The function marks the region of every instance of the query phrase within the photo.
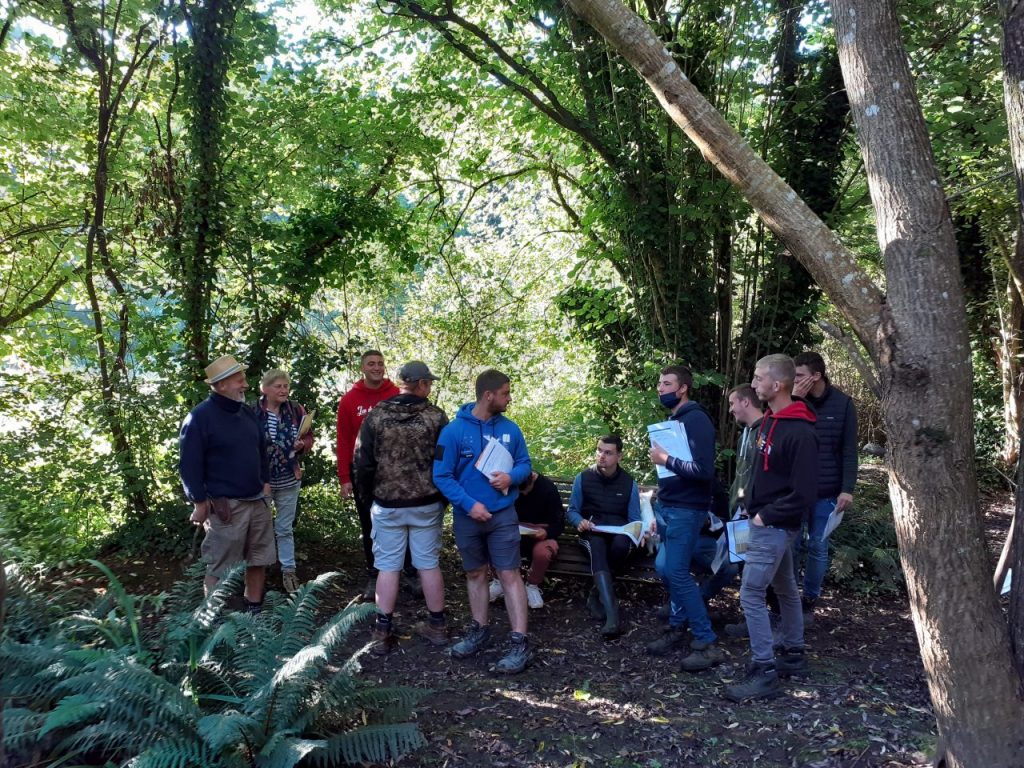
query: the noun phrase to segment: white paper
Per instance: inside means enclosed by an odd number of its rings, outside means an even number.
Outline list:
[[[833,509],[828,518],[821,540],[825,541],[835,529],[839,526],[843,519],[844,515],[844,511],[839,511],[836,505]]]
[[[510,474],[514,466],[514,458],[499,440],[489,436],[487,436],[487,444],[476,462],[475,466],[484,476],[491,478],[497,473]],[[506,488],[503,492],[506,496],[508,492]]]
[[[726,524],[726,534],[728,538],[728,547],[730,562],[736,563],[745,561],[745,554],[749,543],[750,529],[749,530],[750,522],[746,518],[741,520],[731,521]]]
[[[1011,588],[1012,572],[1012,568],[1007,571],[1006,577],[1002,586],[1000,594],[1004,595],[1009,593]]]
[[[545,529],[541,529],[522,524],[519,524],[519,532],[521,536],[526,536],[535,537]]]
[[[712,512],[708,511],[708,517],[709,531],[713,533],[721,530],[724,526],[724,521]]]
[[[641,522],[643,525],[643,530],[651,530],[655,517],[652,503],[653,491],[644,491],[639,493],[640,506],[641,512]]]
[[[715,556],[711,564],[712,573],[718,574],[728,555],[727,538],[726,534],[718,537]]]
[[[652,448],[656,444],[665,450],[669,456],[688,462],[693,462],[693,457],[689,446],[687,434],[681,422],[672,420],[649,425],[647,428]],[[674,477],[676,475],[664,465],[656,465],[658,478]]]
[[[593,531],[616,535],[624,535],[630,538],[638,547],[643,535],[644,528],[642,522],[638,521],[634,521],[622,526],[608,526],[604,525],[594,526]]]

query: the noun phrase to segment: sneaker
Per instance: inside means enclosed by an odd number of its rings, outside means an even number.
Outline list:
[[[489,644],[491,638],[491,634],[489,626],[481,626],[474,620],[466,636],[454,644],[451,649],[452,656],[459,659],[467,658],[477,653]]]
[[[500,580],[496,579],[492,579],[488,587],[489,601],[493,602],[505,595]]]
[[[532,609],[536,609],[544,607],[544,602],[542,594],[538,586],[531,584],[525,584],[528,607]]]
[[[523,671],[533,658],[534,654],[527,637],[513,632],[512,639],[508,652],[495,664],[495,671],[504,674],[517,674]]]
[[[725,654],[715,641],[708,643],[699,643],[695,641],[690,646],[692,652],[681,661],[681,670],[689,672],[697,672],[709,669],[722,663],[725,659]]]
[[[286,592],[293,594],[298,591],[301,585],[298,579],[297,580],[295,569],[282,570],[282,585]]]
[[[808,666],[804,650],[803,648],[781,648],[776,654],[776,659],[775,664],[777,672],[780,677],[787,677],[794,674],[799,674],[806,671]]]
[[[756,699],[772,698],[781,695],[782,691],[775,665],[771,663],[765,664],[752,662],[748,665],[743,681],[725,686],[724,696],[732,702],[741,702]]]
[[[376,623],[371,630],[371,641],[370,652],[376,656],[386,656],[394,649],[397,644],[397,637],[391,627],[385,628]]]
[[[438,647],[446,646],[449,640],[446,626],[443,624],[434,624],[427,621],[421,621],[414,625],[413,630],[414,633],[425,640],[432,645]]]
[[[651,655],[658,656],[662,656],[666,655],[672,651],[682,647],[686,640],[686,630],[681,627],[668,627],[658,639],[649,643],[645,646],[646,652]]]

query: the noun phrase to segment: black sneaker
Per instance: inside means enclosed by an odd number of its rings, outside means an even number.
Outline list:
[[[517,674],[523,671],[533,658],[534,654],[527,637],[517,633],[513,633],[512,638],[508,652],[495,664],[495,671],[504,674]]]
[[[773,698],[781,695],[782,690],[775,664],[771,663],[765,664],[752,661],[747,667],[745,677],[739,682],[725,686],[724,697],[736,703],[751,700]]]
[[[776,652],[776,659],[775,663],[777,672],[780,677],[787,677],[794,674],[798,674],[807,671],[808,665],[803,648],[783,648]]]
[[[695,641],[690,646],[692,652],[681,661],[681,670],[689,672],[700,672],[721,664],[725,659],[725,654],[715,641],[708,643],[699,643]]]
[[[668,627],[657,640],[648,643],[645,647],[647,653],[656,656],[663,656],[681,647],[685,644],[687,636],[686,630],[681,627]]]
[[[489,626],[481,626],[475,621],[473,621],[466,636],[454,644],[451,649],[452,656],[459,659],[467,658],[477,653],[488,645],[491,638],[491,634]]]

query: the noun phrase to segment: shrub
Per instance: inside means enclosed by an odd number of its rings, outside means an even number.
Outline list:
[[[414,724],[405,721],[424,690],[370,686],[357,679],[359,651],[344,658],[339,649],[349,633],[373,611],[372,606],[351,606],[318,626],[316,618],[322,596],[338,574],[326,574],[306,584],[290,599],[271,592],[258,616],[225,611],[225,599],[241,587],[243,569],[235,568],[204,600],[198,569],[163,601],[129,595],[106,567],[94,562],[108,577],[110,588],[89,609],[67,612],[55,622],[39,622],[27,640],[27,610],[41,598],[22,578],[12,579],[13,615],[19,616],[19,637],[6,636],[0,646],[0,662],[5,670],[0,695],[10,701],[4,716],[5,745],[13,765],[57,762],[126,764],[139,767],[201,766],[293,766],[300,762],[322,766],[393,760],[425,743]]]

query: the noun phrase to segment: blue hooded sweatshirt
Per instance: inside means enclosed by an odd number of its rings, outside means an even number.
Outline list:
[[[501,413],[483,422],[472,414],[475,403],[467,403],[460,407],[455,419],[442,429],[438,441],[433,468],[433,483],[451,503],[456,514],[467,515],[476,502],[482,503],[492,514],[513,505],[518,495],[518,486],[530,476],[532,469],[524,438],[518,426]],[[492,437],[500,441],[513,457],[514,465],[510,473],[511,483],[507,495],[491,487],[489,479],[476,469],[475,463],[485,447],[487,437]]]
[[[715,430],[707,411],[695,401],[689,401],[670,418],[681,422],[686,431],[693,462],[687,462],[677,457],[669,457],[666,466],[675,475],[658,479],[658,502],[665,506],[702,510],[711,510],[715,473]]]

